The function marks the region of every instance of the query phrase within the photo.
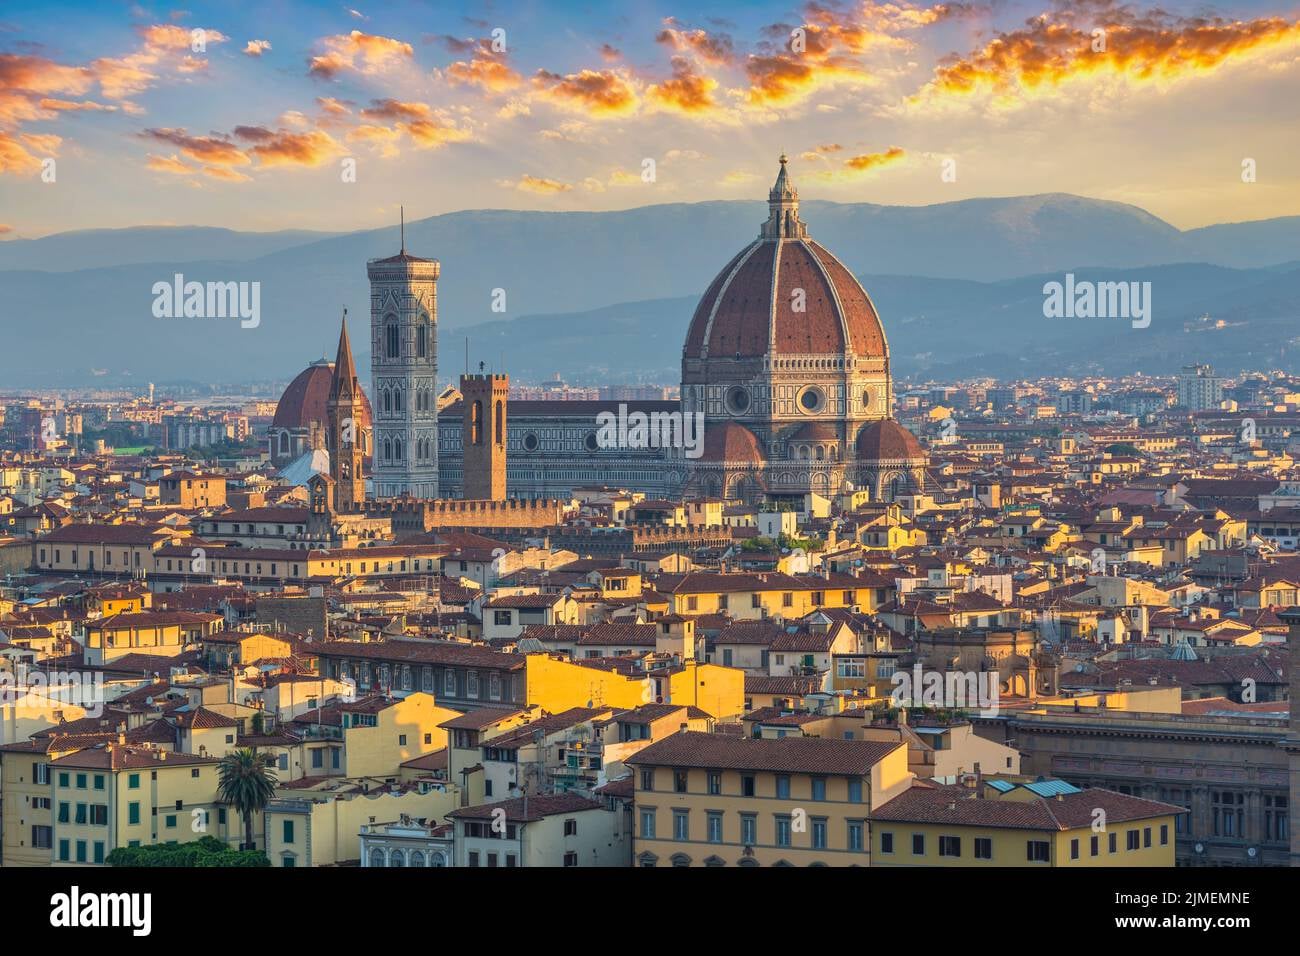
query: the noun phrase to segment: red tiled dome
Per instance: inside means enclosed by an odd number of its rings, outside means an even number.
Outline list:
[[[849,350],[860,357],[887,357],[887,344],[880,318],[861,284],[829,251],[808,237],[806,225],[798,218],[798,194],[788,179],[783,156],[781,171],[769,198],[770,215],[758,238],[732,259],[711,283],[696,308],[683,348],[687,356],[756,357],[771,354],[841,354]],[[803,290],[803,311],[795,311],[795,290]]]
[[[705,434],[704,447],[701,460],[711,462],[740,462],[750,464],[761,465],[765,459],[756,436],[747,428],[734,421],[708,427]]]
[[[307,429],[313,420],[323,424],[328,421],[327,407],[334,365],[324,361],[318,361],[304,369],[288,386],[279,400],[271,427],[275,429]],[[363,428],[369,428],[371,423],[371,411],[368,399],[363,392]]]
[[[892,419],[885,419],[865,425],[859,433],[856,443],[856,458],[860,461],[925,461],[927,457],[925,452],[918,441],[912,433]]]

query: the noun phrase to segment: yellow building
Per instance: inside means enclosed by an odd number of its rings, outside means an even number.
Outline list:
[[[432,695],[417,691],[403,698],[369,697],[353,702],[335,703],[305,713],[294,721],[289,729],[304,737],[307,776],[367,777],[397,780],[401,763],[446,747],[448,735],[442,724],[458,715],[457,711],[437,705]]]
[[[625,760],[635,776],[635,823],[634,864],[642,866],[749,866],[868,865],[870,848],[868,822],[873,810],[905,791],[912,781],[905,744],[818,738],[759,739],[687,731],[653,744]]]
[[[372,785],[365,781],[317,780],[304,787],[280,787],[264,813],[264,846],[273,867],[290,868],[334,865],[360,860],[360,828],[378,821],[395,820],[405,815],[414,818],[442,818],[461,803],[459,793],[453,786],[443,790],[422,790],[417,787]]]
[[[52,858],[54,817],[50,779],[50,761],[106,741],[109,735],[52,735],[0,746],[0,817],[3,823],[3,847],[0,851],[0,865],[7,867],[30,866],[49,866]]]
[[[129,654],[144,654],[175,657],[221,629],[223,620],[221,615],[174,611],[123,613],[88,622],[85,626],[84,646],[86,663],[94,665],[102,665]]]
[[[754,620],[778,617],[788,619],[801,618],[819,608],[850,608],[866,606],[872,585],[847,575],[833,574],[829,578],[819,575],[797,576],[779,572],[748,573],[689,572],[665,589],[672,599],[672,613],[686,615],[699,615],[725,612],[735,620]]]
[[[109,852],[118,847],[188,842],[209,835],[231,844],[239,843],[241,822],[236,812],[218,803],[218,759],[211,757],[171,752],[148,746],[120,743],[101,744],[53,759],[49,764],[50,792],[53,813],[52,858],[53,864],[103,864]]]
[[[1101,789],[1079,790],[1058,780],[1018,785],[993,779],[972,790],[956,787],[913,787],[873,812],[871,825],[872,863],[877,866],[1008,867],[1174,867],[1175,863],[1175,820],[1184,808]]]
[[[736,716],[744,712],[744,672],[739,669],[704,663],[692,659],[664,664],[649,657],[596,658],[574,661],[546,654],[532,654],[527,657],[526,686],[527,702],[552,713],[590,705],[632,708],[648,703],[664,703],[694,706],[718,720]]]

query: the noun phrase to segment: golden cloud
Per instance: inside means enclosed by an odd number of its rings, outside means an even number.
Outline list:
[[[902,162],[906,155],[906,151],[902,147],[892,146],[881,152],[861,154],[846,158],[838,168],[823,171],[812,174],[811,179],[825,182],[850,181],[862,178],[874,170]]]
[[[1209,73],[1223,66],[1279,49],[1300,47],[1300,24],[1277,17],[1230,21],[1215,17],[1178,17],[1157,9],[1140,15],[1105,1],[1091,6],[1085,23],[1083,12],[1066,9],[1031,19],[1020,29],[999,33],[982,48],[964,57],[955,57],[937,67],[932,80],[913,98],[913,102],[986,94],[1005,104],[1013,104],[1032,94],[1051,92],[1074,80],[1110,76],[1138,85],[1166,82]]]
[[[332,80],[339,72],[354,71],[367,75],[372,75],[386,72],[413,59],[413,48],[406,42],[385,36],[368,34],[353,29],[350,34],[327,37],[321,41],[324,52],[309,59],[309,75]]]
[[[175,175],[189,175],[197,171],[196,169],[187,165],[175,154],[168,156],[160,156],[153,154],[148,154],[146,162],[146,167],[152,170]]]
[[[184,155],[200,163],[224,166],[247,165],[251,163],[249,156],[237,145],[229,140],[215,136],[192,136],[183,128],[154,128],[144,130],[141,135],[152,140],[169,144],[175,147]]]
[[[252,57],[260,57],[265,52],[272,49],[271,43],[266,40],[255,39],[248,41],[242,52],[246,55]]]
[[[296,132],[279,129],[269,138],[261,138],[248,151],[256,157],[261,167],[293,166],[318,167],[344,152],[340,144],[323,130],[313,130],[305,132]]]
[[[474,50],[471,59],[453,62],[446,67],[445,74],[448,80],[455,85],[471,86],[493,93],[503,93],[517,88],[523,84],[523,78],[509,66],[505,54],[494,51],[489,40],[480,40]]]
[[[583,111],[593,116],[620,116],[634,112],[640,101],[630,81],[624,74],[611,70],[583,70],[577,73],[562,75],[539,69],[533,80],[533,84],[543,98],[563,108]]]
[[[667,110],[689,115],[712,113],[718,106],[712,94],[719,84],[713,78],[695,73],[689,61],[682,57],[674,57],[672,61],[673,75],[671,79],[647,88],[646,99]]]
[[[26,174],[39,172],[42,167],[41,159],[28,150],[29,145],[19,138],[0,130],[0,174],[7,173]]]
[[[573,185],[556,180],[525,174],[516,181],[505,180],[498,182],[500,186],[544,195],[568,192],[573,189]]]

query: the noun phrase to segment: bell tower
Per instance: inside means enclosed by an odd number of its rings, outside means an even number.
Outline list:
[[[401,249],[397,255],[367,262],[371,296],[371,343],[374,495],[378,498],[405,496],[436,498],[438,493],[437,367],[437,282],[440,272],[439,261],[412,256],[405,250],[403,213]]]
[[[339,513],[360,510],[366,498],[363,468],[366,439],[363,417],[363,398],[353,359],[346,323],[346,309],[344,312],[338,348],[332,376],[327,406],[328,427],[327,446],[330,456],[330,476],[333,481],[333,509]]]

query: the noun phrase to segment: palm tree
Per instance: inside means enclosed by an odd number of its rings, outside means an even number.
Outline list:
[[[235,750],[221,759],[219,767],[219,798],[221,802],[234,807],[243,819],[246,842],[240,849],[255,849],[253,829],[253,814],[264,809],[271,798],[278,783],[275,773],[254,747]]]

